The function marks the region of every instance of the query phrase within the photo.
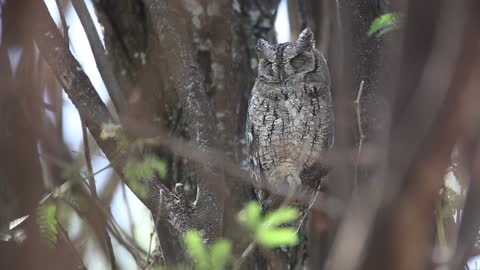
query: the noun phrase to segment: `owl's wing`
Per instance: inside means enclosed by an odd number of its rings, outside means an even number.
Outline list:
[[[253,185],[255,188],[255,192],[260,202],[263,198],[262,185],[262,174],[260,166],[260,162],[258,142],[258,134],[254,133],[253,123],[251,118],[250,111],[247,115],[246,128],[246,135],[247,147],[249,175],[251,180],[253,181]]]
[[[316,189],[324,176],[328,173],[328,169],[323,158],[328,154],[333,145],[334,119],[331,96],[329,88],[328,79],[321,79],[323,80],[308,81],[301,84],[302,91],[299,91],[300,101],[297,105],[298,109],[297,119],[303,119],[295,125],[296,138],[301,137],[300,142],[302,146],[302,151],[298,160],[303,166],[300,176],[302,183]],[[323,74],[315,74],[320,77]]]

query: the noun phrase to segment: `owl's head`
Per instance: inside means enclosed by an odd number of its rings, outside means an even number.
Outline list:
[[[259,60],[258,71],[258,77],[273,82],[285,82],[293,77],[297,77],[313,71],[317,68],[317,53],[319,53],[315,48],[315,42],[313,32],[307,27],[299,36],[299,38],[294,42],[290,42],[278,44],[269,44],[265,39],[259,39],[256,48],[257,55]]]

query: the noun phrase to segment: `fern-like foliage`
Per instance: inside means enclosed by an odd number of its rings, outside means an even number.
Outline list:
[[[49,241],[53,246],[57,242],[58,228],[57,220],[56,218],[57,206],[52,200],[47,200],[39,205],[36,212],[36,221],[40,231],[43,237]]]

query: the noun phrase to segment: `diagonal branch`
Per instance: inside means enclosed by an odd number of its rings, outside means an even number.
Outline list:
[[[82,0],[72,0],[72,3],[79,18],[82,24],[88,39],[99,71],[106,86],[108,92],[116,109],[119,114],[126,109],[127,105],[125,98],[122,94],[120,87],[114,75],[113,70],[95,27],[93,20],[84,1]]]
[[[34,38],[42,56],[49,66],[78,110],[80,115],[94,138],[110,160],[113,159],[118,149],[116,143],[113,139],[104,140],[100,138],[103,124],[110,123],[115,123],[115,121],[105,105],[100,98],[89,79],[69,50],[54,23],[50,17],[47,9],[43,2],[39,2],[35,8],[39,14],[39,18],[36,23],[35,36]]]
[[[115,139],[101,139],[102,125],[108,123],[115,123],[114,119],[101,99],[87,76],[71,53],[50,16],[48,10],[43,1],[34,1],[31,7],[38,15],[34,30],[35,35],[34,38],[42,56],[63,87],[65,91],[77,109],[86,126],[99,146],[106,155],[119,175],[123,175],[123,169],[128,157],[126,151],[120,148]],[[162,190],[163,194],[163,204],[159,206],[163,208],[170,215],[180,215],[174,209],[178,209],[176,201],[176,196],[161,183],[156,183],[156,188]]]

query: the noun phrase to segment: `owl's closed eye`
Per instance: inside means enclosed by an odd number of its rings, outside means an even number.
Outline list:
[[[273,76],[273,63],[267,60],[265,60],[261,62],[262,68],[262,74],[265,75],[269,76]]]
[[[304,55],[300,54],[301,55],[298,55],[292,59],[290,60],[290,64],[295,68],[300,68],[306,65],[310,60],[309,58]]]

